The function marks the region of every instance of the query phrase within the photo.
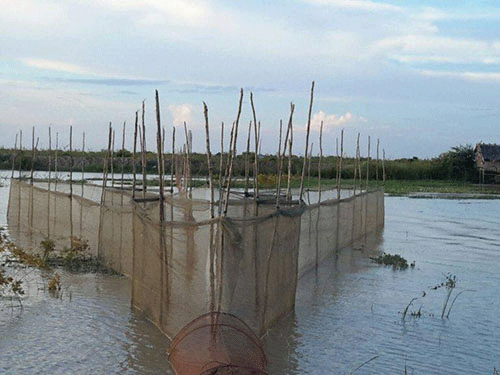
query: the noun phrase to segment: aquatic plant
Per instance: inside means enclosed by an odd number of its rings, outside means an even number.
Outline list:
[[[49,280],[48,285],[48,290],[53,293],[56,293],[61,291],[61,285],[62,287],[60,275],[56,272],[53,277]]]
[[[398,254],[393,255],[384,253],[383,254],[377,257],[370,257],[370,259],[374,262],[378,264],[382,264],[387,266],[391,265],[394,269],[405,270],[409,267],[407,260]],[[412,263],[412,268],[414,267],[414,263]]]
[[[55,248],[55,244],[54,240],[48,238],[42,241],[41,240],[40,246],[42,247],[43,251],[42,259],[43,259],[46,263],[49,258],[50,254],[54,252]]]

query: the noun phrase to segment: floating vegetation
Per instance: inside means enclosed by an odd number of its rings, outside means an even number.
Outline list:
[[[394,269],[405,270],[409,267],[407,260],[398,254],[393,255],[384,253],[383,254],[377,257],[370,257],[370,259],[374,262],[378,264],[382,264],[388,266],[392,266]],[[413,262],[412,264],[412,268],[413,268],[415,264]]]
[[[49,291],[55,293],[60,292],[62,287],[60,275],[56,272],[53,277],[49,280],[48,287]]]

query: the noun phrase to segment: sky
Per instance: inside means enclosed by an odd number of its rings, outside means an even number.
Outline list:
[[[123,123],[125,123],[125,148],[132,149],[135,114],[145,100],[147,149],[156,150],[155,90],[159,91],[161,120],[167,134],[166,151],[171,152],[170,134],[176,129],[176,149],[185,142],[183,123],[192,131],[194,152],[205,152],[205,126],[203,102],[207,104],[211,135],[211,152],[220,152],[222,122],[226,148],[229,141],[229,128],[236,118],[241,88],[244,93],[237,152],[245,151],[248,126],[253,117],[249,98],[252,92],[257,119],[261,124],[261,154],[276,153],[278,149],[280,120],[287,125],[291,103],[295,104],[293,153],[304,154],[311,84],[315,82],[310,135],[313,156],[319,154],[319,128],[323,121],[322,151],[324,155],[337,154],[341,129],[344,129],[344,151],[347,156],[355,155],[357,137],[359,133],[361,154],[366,156],[370,139],[371,156],[375,157],[378,141],[387,158],[434,158],[455,146],[480,143],[500,143],[500,46],[500,1],[422,0],[395,1],[355,0],[254,0],[0,0],[0,147],[14,147],[17,133],[23,132],[23,147],[30,147],[33,126],[39,148],[49,148],[49,126],[52,134],[52,145],[66,150],[69,146],[69,127],[73,126],[73,148],[82,149],[85,132],[85,149],[95,151],[107,148],[107,131],[110,121],[115,131],[115,148],[121,148]]]

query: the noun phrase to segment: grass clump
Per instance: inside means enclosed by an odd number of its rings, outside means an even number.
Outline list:
[[[373,262],[387,266],[392,266],[394,270],[395,269],[400,270],[406,270],[409,266],[407,260],[398,254],[394,254],[394,255],[383,253],[383,254],[377,257],[370,257],[370,258]],[[414,263],[412,263],[412,267],[414,267]]]

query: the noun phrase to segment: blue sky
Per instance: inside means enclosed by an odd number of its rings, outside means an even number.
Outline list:
[[[500,143],[500,37],[497,26],[500,20],[500,8],[496,1],[430,1],[308,0],[285,1],[173,0],[0,0],[0,131],[0,146],[13,147],[16,133],[22,130],[26,147],[34,125],[42,147],[48,147],[48,127],[59,134],[61,148],[68,145],[69,126],[73,125],[77,149],[84,131],[89,150],[105,149],[109,121],[116,129],[116,145],[121,145],[122,124],[127,121],[126,147],[130,150],[135,112],[145,99],[148,148],[155,149],[154,90],[159,89],[163,125],[169,133],[185,121],[193,133],[195,151],[203,152],[205,145],[202,101],[207,102],[212,130],[212,150],[219,152],[221,122],[230,125],[235,120],[240,88],[245,90],[239,147],[243,151],[251,112],[249,94],[253,91],[257,114],[262,127],[262,153],[276,153],[280,119],[287,123],[290,101],[296,105],[294,153],[303,153],[311,81],[316,81],[311,140],[317,154],[320,121],[324,122],[324,154],[334,154],[341,129],[345,129],[346,154],[354,156],[356,134],[361,133],[362,154],[366,154],[368,135],[371,139],[372,156],[378,139],[388,158],[412,157],[431,158],[459,144]]]

